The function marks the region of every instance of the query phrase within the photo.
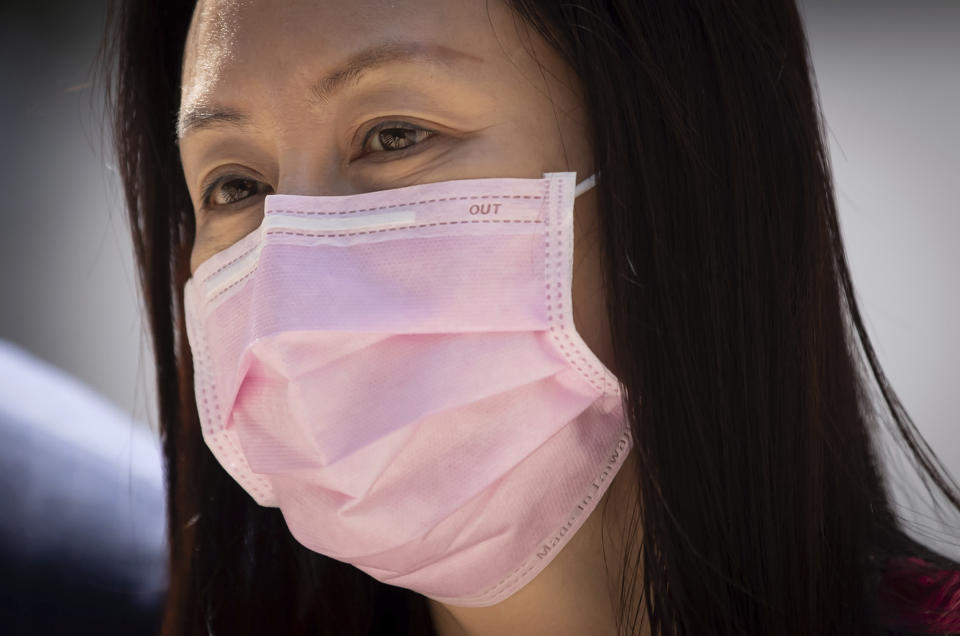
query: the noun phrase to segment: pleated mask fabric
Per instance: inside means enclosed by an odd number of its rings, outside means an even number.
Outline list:
[[[309,549],[350,564],[385,583],[404,587],[446,604],[484,607],[501,602],[529,582],[552,561],[592,512],[633,446],[616,377],[593,353],[575,329],[572,312],[574,198],[593,185],[593,177],[576,186],[575,172],[548,172],[541,178],[487,178],[444,181],[345,196],[268,195],[260,227],[199,265],[184,288],[186,327],[194,365],[195,392],[203,439],[227,472],[262,506],[279,507],[294,538]]]

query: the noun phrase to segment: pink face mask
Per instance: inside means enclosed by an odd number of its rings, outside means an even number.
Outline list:
[[[574,172],[556,172],[539,179],[497,178],[454,180],[346,196],[267,195],[261,227],[200,265],[185,286],[186,327],[194,361],[196,398],[204,440],[224,468],[260,505],[280,508],[293,536],[307,548],[353,565],[381,582],[404,587],[452,606],[489,606],[504,600],[534,578],[559,553],[595,507],[633,446],[617,380],[574,330],[571,299],[574,199],[593,185],[593,176],[575,188]]]

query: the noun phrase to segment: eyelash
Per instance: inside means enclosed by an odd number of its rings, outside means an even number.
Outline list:
[[[411,124],[408,122],[398,120],[382,121],[374,126],[365,134],[361,143],[361,149],[365,148],[369,140],[376,134],[390,130],[400,130],[409,131],[417,133],[428,133],[427,137],[404,148],[392,151],[383,150],[377,152],[387,152],[394,155],[398,153],[402,153],[409,148],[419,146],[434,135],[435,131]]]
[[[365,134],[361,143],[361,148],[365,148],[372,137],[384,131],[399,130],[427,134],[422,139],[403,148],[395,150],[381,150],[364,153],[359,157],[364,157],[371,154],[390,154],[392,159],[398,159],[411,154],[408,150],[422,145],[436,134],[435,131],[411,124],[403,121],[392,120],[378,123]],[[204,209],[210,209],[225,208],[247,200],[252,197],[246,197],[224,204],[212,204],[211,199],[218,187],[233,183],[242,182],[264,185],[252,178],[234,174],[229,174],[213,180],[201,188],[201,204]]]

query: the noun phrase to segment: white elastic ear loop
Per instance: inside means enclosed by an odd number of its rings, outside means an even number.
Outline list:
[[[579,197],[583,193],[588,191],[594,187],[596,181],[596,177],[600,173],[598,172],[592,175],[575,186],[575,198]]]

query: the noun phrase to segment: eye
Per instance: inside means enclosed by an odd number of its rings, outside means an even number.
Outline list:
[[[201,204],[204,209],[213,210],[230,206],[271,190],[270,186],[251,178],[234,175],[226,175],[205,186],[202,191]]]
[[[391,153],[404,150],[420,143],[433,136],[436,132],[402,121],[387,121],[379,123],[366,133],[362,143],[362,154],[382,152]]]

